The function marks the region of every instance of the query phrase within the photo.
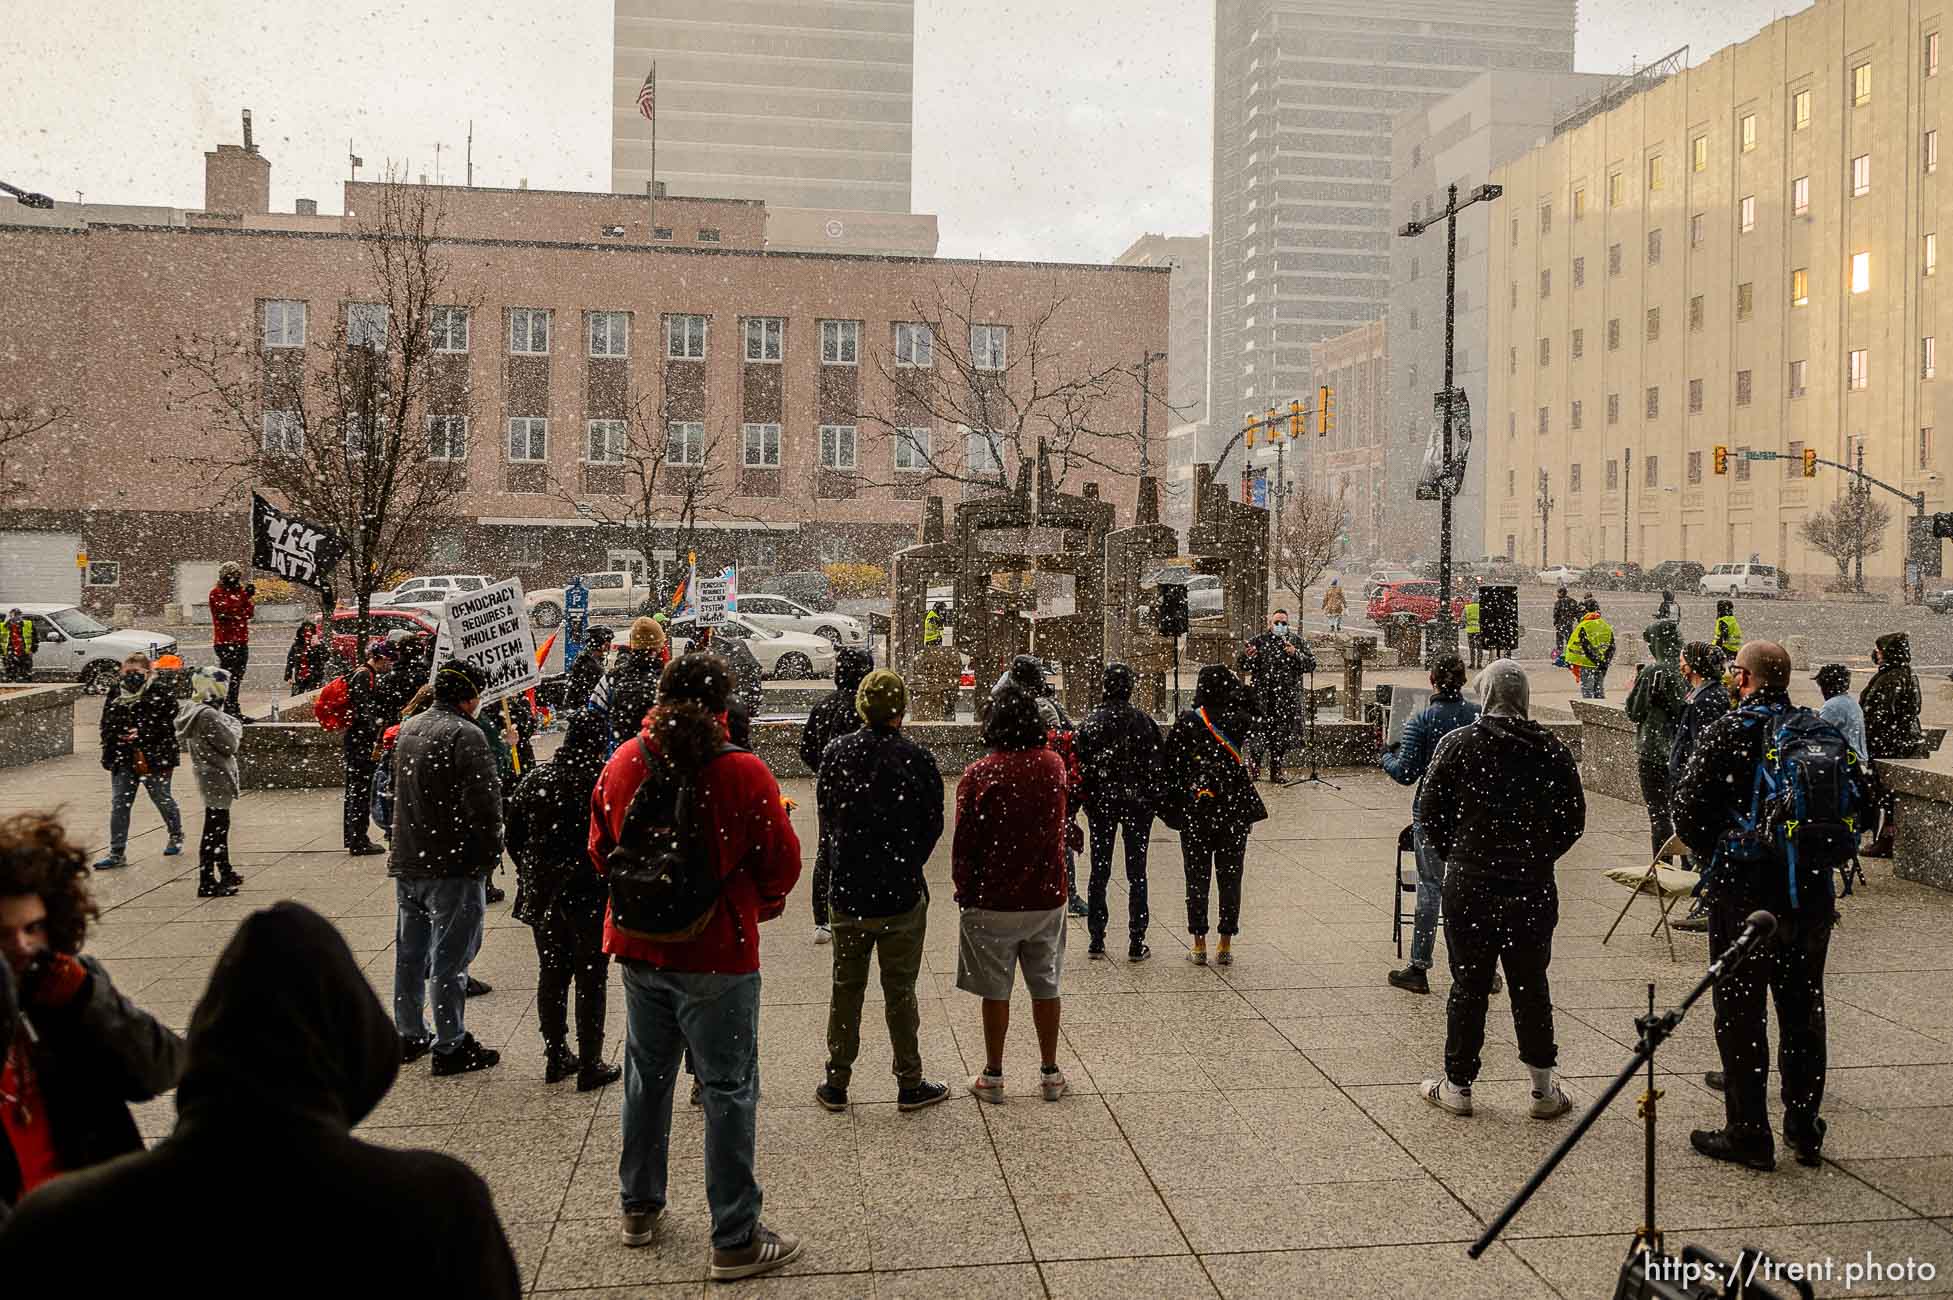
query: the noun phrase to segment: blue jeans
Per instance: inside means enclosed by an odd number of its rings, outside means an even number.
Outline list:
[[[1441,894],[1445,872],[1445,865],[1441,856],[1427,841],[1420,824],[1414,831],[1415,860],[1418,878],[1409,965],[1427,971],[1432,967],[1441,904]]]
[[[184,838],[180,811],[171,791],[171,770],[154,771],[141,777],[132,770],[117,769],[111,772],[112,798],[110,821],[110,854],[115,857],[125,856],[131,813],[139,785],[147,790],[165,824],[171,841],[176,843]]]
[[[485,886],[482,877],[396,880],[397,917],[394,1007],[395,1026],[404,1038],[426,1038],[424,1003],[428,982],[432,981],[435,1029],[433,1047],[438,1053],[456,1049],[465,1037],[464,1015],[468,966],[480,947],[485,910]]]
[[[712,1246],[728,1250],[748,1243],[761,1214],[762,1191],[755,1174],[756,1110],[759,1089],[757,1042],[760,976],[662,971],[633,960],[622,961],[627,1026],[623,1071],[622,1149],[619,1170],[622,1209],[626,1212],[654,1212],[664,1208],[674,1085],[681,1057],[687,1050],[702,1090],[706,1191],[713,1221]]]
[[[1582,668],[1581,673],[1581,697],[1591,699],[1605,699],[1604,692],[1606,670],[1602,668]]]

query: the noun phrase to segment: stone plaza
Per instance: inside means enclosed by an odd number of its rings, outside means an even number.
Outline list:
[[[1444,1032],[1442,952],[1432,997],[1389,989],[1395,844],[1411,795],[1375,771],[1332,772],[1338,786],[1270,791],[1271,817],[1251,839],[1237,962],[1228,969],[1187,963],[1179,845],[1159,826],[1152,841],[1152,962],[1086,961],[1083,922],[1071,922],[1060,1056],[1073,1092],[1056,1105],[1039,1100],[1029,1008],[1020,1006],[1006,1063],[1009,1103],[981,1108],[961,1087],[983,1058],[976,1000],[954,988],[956,937],[946,834],[929,871],[934,897],[921,1006],[925,1068],[956,1088],[944,1105],[900,1115],[873,983],[849,1113],[827,1114],[811,1098],[822,1071],[831,949],[812,945],[805,873],[782,919],[764,927],[759,1162],[769,1224],[806,1237],[803,1259],[746,1289],[788,1297],[1596,1296],[1608,1294],[1640,1216],[1642,1135],[1631,1086],[1482,1261],[1464,1250],[1574,1121],[1534,1122],[1503,998],[1494,997],[1475,1118],[1458,1120],[1423,1103],[1413,1085],[1439,1070]],[[1830,961],[1826,1164],[1761,1175],[1709,1163],[1688,1149],[1688,1129],[1718,1124],[1722,1105],[1699,1076],[1718,1065],[1706,1000],[1661,1054],[1660,1223],[1673,1250],[1697,1242],[1731,1258],[1746,1244],[1834,1270],[1818,1294],[1953,1294],[1953,952],[1945,940],[1953,899],[1872,865],[1868,884],[1845,902]],[[505,1055],[495,1070],[439,1081],[411,1065],[359,1132],[373,1142],[454,1152],[485,1176],[529,1287],[540,1293],[697,1296],[709,1290],[700,1113],[677,1102],[669,1218],[653,1248],[624,1249],[616,1221],[620,1085],[595,1095],[543,1084],[533,941],[505,905],[493,908],[475,972],[495,989],[468,1006],[468,1029]],[[237,804],[233,854],[247,884],[234,899],[196,900],[194,853],[168,859],[154,808],[138,802],[129,868],[96,878],[105,917],[88,945],[126,993],[181,1029],[235,923],[252,909],[291,897],[333,919],[390,1006],[395,906],[383,862],[341,853],[337,791],[253,792]],[[1562,1072],[1582,1108],[1626,1061],[1650,980],[1663,1008],[1679,1000],[1702,973],[1705,939],[1682,934],[1673,964],[1642,900],[1607,947],[1599,941],[1627,896],[1601,870],[1646,861],[1643,810],[1596,795],[1586,836],[1560,865],[1561,911],[1552,974]],[[55,808],[91,848],[105,840],[109,783],[97,764],[88,700],[74,755],[0,773],[0,812]],[[812,780],[784,781],[811,861]],[[1911,1281],[1844,1281],[1845,1266],[1910,1264]],[[175,1118],[167,1097],[139,1110],[145,1135],[161,1139]],[[622,1053],[623,996],[613,967],[608,1057]],[[176,784],[192,837],[202,810],[187,775]],[[1111,932],[1124,932],[1124,877],[1114,867]]]

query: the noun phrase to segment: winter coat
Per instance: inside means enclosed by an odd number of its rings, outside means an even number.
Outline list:
[[[1713,644],[1727,657],[1733,659],[1741,649],[1742,637],[1739,623],[1734,614],[1718,616],[1715,625],[1715,636]]]
[[[1924,753],[1924,736],[1920,725],[1921,695],[1918,681],[1911,668],[1909,637],[1904,633],[1891,633],[1876,639],[1880,660],[1879,668],[1859,697],[1865,720],[1866,735],[1873,759],[1918,757]]]
[[[1204,705],[1181,712],[1163,743],[1161,789],[1157,808],[1162,820],[1189,840],[1212,842],[1246,835],[1250,826],[1269,815],[1241,752],[1247,714]]]
[[[1554,865],[1585,832],[1586,805],[1577,765],[1567,746],[1532,720],[1508,716],[1486,715],[1444,737],[1424,778],[1417,822],[1427,841],[1446,863],[1448,871],[1528,885],[1552,884]]]
[[[617,650],[611,671],[598,684],[589,696],[588,707],[604,715],[608,722],[612,749],[637,734],[642,727],[645,715],[656,705],[660,678],[668,659],[666,650],[636,650],[623,646]]]
[[[1062,710],[1051,696],[1040,691],[1032,692],[1035,705],[1048,733],[1068,732],[1070,728]],[[1013,686],[1022,687],[1022,683],[1013,680],[1007,669],[992,686],[989,699],[994,700],[1006,689]]]
[[[1865,716],[1859,703],[1846,692],[1827,699],[1818,711],[1820,717],[1839,728],[1869,773],[1871,760],[1868,750]]]
[[[176,1096],[177,1127],[153,1149],[48,1183],[22,1204],[14,1229],[0,1234],[0,1274],[19,1297],[77,1291],[106,1297],[155,1294],[159,1264],[211,1235],[213,1207],[222,1207],[222,1243],[197,1251],[195,1294],[214,1297],[277,1293],[294,1296],[405,1295],[512,1298],[520,1294],[519,1272],[484,1181],[455,1156],[359,1141],[349,1130],[374,1110],[399,1072],[399,1034],[332,924],[296,903],[284,902],[246,918],[222,954],[190,1021],[188,1067]],[[112,1248],[102,1238],[104,1224],[116,1224]],[[131,1124],[129,1150],[141,1152]],[[155,1092],[161,1074],[142,1085]]]
[[[1049,747],[1039,746],[1026,749],[992,751],[968,766],[958,784],[952,855],[953,894],[959,907],[999,911],[1041,911],[1064,906],[1068,896],[1065,843],[1070,811],[1067,805],[1063,761]]]
[[[846,917],[873,918],[905,914],[928,896],[923,870],[944,829],[944,782],[934,755],[891,726],[864,727],[827,744],[820,764],[816,792],[821,832],[827,844],[833,909]]]
[[[1333,586],[1325,591],[1321,603],[1322,613],[1332,617],[1341,616],[1346,611],[1346,596],[1341,586]]]
[[[205,702],[186,701],[177,712],[175,727],[182,750],[187,755],[195,773],[199,790],[207,807],[227,810],[242,791],[237,757],[244,728],[242,721]]]
[[[105,968],[91,957],[82,957],[88,975],[74,996],[56,1008],[33,1004],[28,990],[18,990],[8,971],[0,1007],[0,1050],[17,1043],[23,1021],[32,1031],[25,1051],[43,1101],[56,1156],[65,1173],[46,1187],[65,1186],[81,1171],[144,1148],[128,1103],[145,1102],[176,1086],[183,1068],[184,1044],[178,1036],[115,989]],[[11,1143],[0,1137],[0,1210],[20,1202],[21,1174]],[[25,1275],[9,1266],[11,1250],[39,1237],[16,1220],[0,1236],[0,1274],[13,1284]],[[99,1219],[80,1229],[93,1237],[101,1231]],[[56,1256],[71,1269],[75,1255]],[[88,1290],[102,1287],[91,1271]],[[43,1193],[37,1192],[32,1204],[43,1205]],[[143,1289],[154,1288],[154,1273]]]
[[[734,676],[734,697],[746,710],[750,716],[757,716],[762,709],[764,673],[751,649],[739,637],[714,635],[708,644],[702,646],[695,640],[687,648],[687,654],[702,652],[716,654],[727,662]]]
[[[1625,702],[1626,716],[1637,724],[1637,752],[1642,761],[1666,765],[1672,749],[1681,717],[1688,702],[1688,688],[1679,668],[1680,636],[1675,623],[1658,620],[1644,629],[1643,638],[1653,655],[1653,662],[1641,667]]]
[[[613,917],[605,917],[604,951],[619,958],[674,972],[744,974],[759,971],[759,925],[782,914],[787,896],[800,875],[800,846],[775,779],[762,760],[747,751],[711,757],[727,735],[717,722],[642,733],[655,751],[672,742],[682,747],[681,763],[690,768],[709,758],[697,770],[693,790],[698,833],[711,850],[722,887],[718,906],[697,938],[681,943],[659,943],[616,926]],[[618,844],[629,803],[648,773],[643,748],[633,739],[620,746],[606,764],[595,791],[588,852],[598,873],[605,871],[609,851]]]
[[[327,655],[323,633],[314,622],[307,620],[299,623],[287,653],[284,675],[298,690],[308,690],[322,683]]]
[[[563,690],[563,709],[567,713],[584,709],[603,676],[604,668],[604,654],[587,648],[580,653],[565,675]]]
[[[1552,616],[1556,632],[1562,643],[1570,633],[1575,624],[1579,622],[1583,612],[1580,604],[1564,592],[1557,596],[1553,607]]]
[[[1671,783],[1679,780],[1696,746],[1710,725],[1729,711],[1731,706],[1728,692],[1717,679],[1708,679],[1688,695],[1678,719],[1668,756],[1668,770]]]
[[[1237,661],[1237,668],[1243,675],[1252,679],[1253,695],[1261,717],[1260,729],[1275,747],[1286,747],[1293,733],[1298,710],[1298,694],[1304,673],[1314,671],[1315,661],[1306,643],[1296,636],[1280,636],[1270,631],[1251,639]]]
[[[1451,732],[1476,720],[1480,713],[1479,705],[1464,699],[1460,691],[1436,693],[1428,705],[1407,721],[1400,741],[1394,753],[1386,752],[1381,759],[1382,769],[1400,785],[1418,784],[1419,790],[1413,801],[1412,810],[1414,819],[1422,796],[1423,781],[1439,741]]]
[[[388,875],[405,880],[484,877],[500,863],[503,843],[502,789],[489,743],[475,721],[446,702],[439,701],[401,725],[393,756],[394,811]]]
[[[212,640],[215,645],[236,644],[248,644],[250,632],[249,620],[255,615],[255,599],[240,586],[234,588],[226,587],[221,582],[208,593],[207,601],[212,621]]]
[[[866,652],[847,647],[838,653],[835,670],[835,690],[812,707],[803,731],[799,751],[802,761],[809,769],[818,773],[822,766],[822,756],[829,743],[860,728],[863,722],[856,710],[856,696],[861,682],[872,669],[872,659]]]
[[[175,726],[177,703],[171,682],[152,672],[139,692],[131,696],[121,685],[119,677],[110,685],[100,718],[101,766],[108,771],[135,771],[135,752],[140,749],[152,773],[164,774],[178,766],[180,755]],[[123,740],[124,732],[137,733],[134,742]]]
[[[565,910],[599,923],[607,897],[607,888],[592,866],[588,855],[593,793],[607,755],[601,722],[585,714],[572,724],[572,733],[550,761],[532,768],[521,776],[505,806],[507,848],[516,865],[517,893],[512,913],[517,920],[534,927],[546,925],[553,910]]]
[[[1091,812],[1103,815],[1122,816],[1149,810],[1164,739],[1158,723],[1124,696],[1110,696],[1087,717],[1077,732],[1074,746],[1080,771],[1080,802]]]
[[[1564,655],[1568,663],[1583,669],[1598,669],[1604,672],[1613,660],[1615,651],[1613,629],[1599,614],[1589,612],[1574,626],[1566,641]]]
[[[363,665],[347,677],[349,719],[344,738],[345,750],[349,757],[359,762],[371,762],[372,750],[384,731],[398,721],[406,699],[399,694],[395,673],[376,674],[370,666]]]

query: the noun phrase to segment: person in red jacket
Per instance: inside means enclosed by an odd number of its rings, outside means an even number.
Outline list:
[[[1040,1086],[1045,1101],[1057,1101],[1069,1086],[1055,1057],[1060,1020],[1060,980],[1066,933],[1067,778],[1063,761],[1049,745],[1035,698],[1020,688],[1010,685],[993,695],[983,734],[988,753],[967,768],[958,786],[953,851],[954,898],[961,910],[957,987],[981,997],[986,1066],[968,1085],[972,1094],[993,1105],[1004,1102],[1003,1051],[1008,1029],[1014,970],[1021,968],[1030,999],[1042,1063]]]
[[[255,584],[244,583],[241,566],[234,562],[226,562],[220,567],[218,584],[211,590],[207,598],[212,622],[214,651],[220,666],[230,673],[230,684],[224,711],[235,717],[242,717],[239,701],[241,686],[249,660],[250,619],[255,615]]]
[[[693,813],[697,835],[715,860],[723,891],[703,930],[689,942],[661,943],[619,926],[607,908],[603,948],[621,964],[626,1006],[621,1159],[622,1241],[627,1246],[644,1246],[655,1238],[665,1203],[672,1091],[682,1054],[688,1053],[702,1093],[706,1187],[713,1221],[710,1277],[726,1281],[770,1271],[798,1257],[802,1243],[761,1223],[762,1192],[754,1168],[758,1083],[759,923],[779,917],[800,871],[800,849],[781,791],[766,764],[747,750],[724,751],[733,673],[723,658],[695,653],[673,661],[661,675],[656,706],[643,723],[644,746],[629,740],[611,755],[593,793],[589,852],[597,872],[605,873],[632,798],[647,777],[646,748],[693,775]]]

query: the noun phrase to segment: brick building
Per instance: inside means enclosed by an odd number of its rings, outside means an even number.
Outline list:
[[[894,378],[910,367],[933,367],[947,384],[962,370],[1022,402],[1029,389],[1168,349],[1167,270],[768,251],[764,204],[731,200],[428,187],[445,212],[442,247],[454,301],[471,304],[439,341],[436,362],[469,398],[470,419],[454,431],[467,486],[453,517],[428,521],[426,567],[519,576],[532,587],[626,561],[624,536],[593,521],[623,510],[607,440],[633,398],[642,394],[669,423],[675,456],[723,455],[729,492],[705,520],[701,559],[779,570],[844,559],[881,563],[916,536],[924,495],[982,490],[915,470],[915,439],[927,439],[937,465],[986,469],[987,446],[962,425],[904,402]],[[171,401],[163,363],[174,338],[196,334],[234,337],[272,366],[281,350],[329,339],[361,310],[365,261],[355,222],[378,202],[376,185],[347,183],[343,216],[267,212],[269,165],[247,143],[207,154],[206,211],[59,205],[54,210],[0,209],[0,278],[20,308],[0,318],[0,402],[61,409],[62,419],[6,461],[7,489],[0,512],[0,595],[153,607],[202,594],[215,563],[247,551],[247,502],[215,499],[208,469],[192,463],[214,434],[203,415]],[[1091,477],[1129,520],[1138,455],[1139,385],[1107,383],[1091,415],[1097,469],[1071,471],[1072,488]],[[945,298],[976,327],[953,342],[916,323]],[[1152,429],[1156,462],[1166,430]]]
[[[1290,448],[1293,461],[1307,461],[1290,467],[1292,478],[1305,477],[1315,492],[1341,499],[1347,514],[1348,556],[1364,557],[1378,555],[1388,514],[1388,463],[1391,446],[1389,411],[1387,325],[1379,320],[1311,344],[1311,363],[1318,379],[1333,390],[1336,414],[1333,430]]]

